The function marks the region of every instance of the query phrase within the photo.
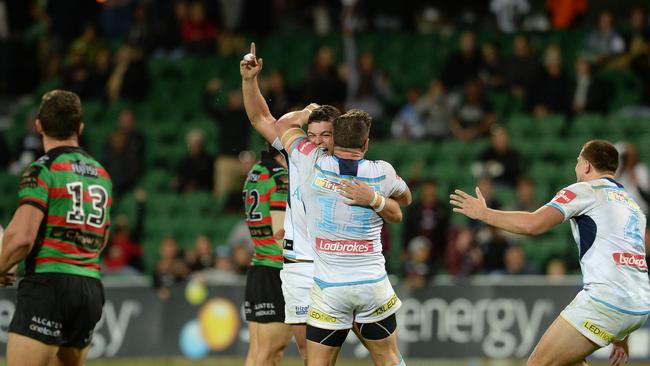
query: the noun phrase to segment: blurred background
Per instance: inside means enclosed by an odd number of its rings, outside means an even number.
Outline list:
[[[300,0],[0,0],[0,224],[7,225],[15,209],[18,177],[24,167],[44,152],[33,124],[42,93],[53,88],[72,90],[82,97],[86,127],[81,145],[104,165],[114,181],[113,229],[109,247],[103,253],[102,265],[109,300],[90,357],[95,358],[158,356],[204,357],[227,354],[235,365],[246,351],[247,333],[240,315],[244,279],[253,247],[243,216],[241,189],[246,174],[265,145],[250,125],[243,109],[238,62],[254,40],[264,63],[260,84],[274,117],[312,102],[367,110],[375,118],[367,157],[391,162],[416,195],[401,225],[386,225],[383,234],[388,271],[405,304],[399,315],[404,355],[414,358],[526,359],[543,330],[580,289],[578,254],[567,223],[535,239],[508,234],[451,213],[446,197],[455,187],[471,191],[479,185],[491,208],[534,210],[575,180],[574,162],[582,144],[593,137],[615,142],[622,156],[617,178],[647,214],[650,203],[650,4],[642,0],[506,0],[474,1]],[[632,337],[632,357],[650,360],[650,328],[643,328]],[[13,291],[0,293],[0,323],[13,315]],[[342,355],[367,360],[363,349],[352,339]],[[0,342],[6,341],[6,327],[1,327]],[[296,356],[293,344],[287,354]]]

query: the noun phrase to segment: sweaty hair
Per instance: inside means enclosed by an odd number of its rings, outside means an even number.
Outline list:
[[[44,134],[53,139],[62,140],[68,139],[78,132],[82,119],[82,108],[79,96],[73,92],[61,90],[52,90],[43,95],[38,115]]]
[[[329,105],[323,105],[313,110],[308,119],[308,124],[314,122],[332,122],[342,114],[336,107]]]
[[[372,124],[372,117],[365,111],[358,109],[352,109],[334,120],[333,129],[333,139],[336,146],[344,148],[362,148],[369,136],[370,128]]]
[[[617,170],[619,161],[619,154],[615,147],[609,142],[605,140],[590,140],[582,146],[581,156],[589,162],[598,172],[609,172],[613,173]]]

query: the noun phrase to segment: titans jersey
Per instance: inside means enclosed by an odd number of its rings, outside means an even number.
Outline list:
[[[300,173],[293,162],[288,156],[279,139],[276,138],[272,145],[284,154],[288,164],[289,182],[289,191],[284,225],[285,235],[285,240],[283,253],[284,257],[295,260],[313,260],[314,256],[313,249],[310,243],[306,215],[305,206],[302,200],[300,189],[301,180]]]
[[[372,188],[386,197],[400,195],[406,191],[407,185],[397,176],[393,167],[385,161],[349,160],[329,155],[308,141],[306,137],[300,137],[294,141],[290,150],[290,157],[301,178],[300,187],[303,201],[308,213],[307,220],[311,243],[314,249],[315,259],[314,280],[321,285],[332,286],[380,281],[386,277],[385,260],[382,254],[381,232],[384,220],[370,207],[354,206],[346,204],[346,200],[340,193],[341,181],[355,178],[369,184]]]
[[[635,201],[631,198],[622,185],[609,178],[602,178],[586,182],[576,183],[562,190],[547,204],[559,210],[564,216],[565,221],[571,219],[571,226],[574,238],[579,247],[580,263],[583,275],[584,289],[594,300],[619,311],[635,314],[650,314],[650,286],[644,241],[646,218]]]

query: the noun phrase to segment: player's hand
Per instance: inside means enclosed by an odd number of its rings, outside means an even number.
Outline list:
[[[487,210],[487,207],[485,199],[480,191],[480,189],[476,186],[475,191],[477,196],[476,198],[462,191],[457,189],[454,193],[450,195],[450,204],[457,207],[453,207],[453,212],[461,213],[472,219],[482,220]]]
[[[617,366],[624,363],[628,363],[628,354],[629,354],[627,338],[625,340],[612,342],[612,350],[609,359],[611,366]]]
[[[256,47],[254,42],[251,42],[250,53],[254,55],[253,60],[248,61],[243,59],[240,62],[240,73],[243,80],[251,80],[257,77],[262,69],[263,65],[263,59],[256,57]]]
[[[341,182],[340,194],[344,197],[349,200],[344,202],[349,205],[370,206],[371,201],[373,201],[375,192],[366,182],[359,180],[355,178],[351,181],[343,180]]]
[[[16,281],[16,274],[13,270],[2,275],[0,275],[0,287],[7,287],[13,285]]]

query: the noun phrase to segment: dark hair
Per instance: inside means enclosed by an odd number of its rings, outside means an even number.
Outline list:
[[[351,109],[346,113],[336,118],[333,125],[333,138],[335,146],[346,148],[362,148],[369,136],[370,128],[372,124],[372,117],[365,111],[358,109]]]
[[[613,173],[617,170],[619,162],[619,154],[613,144],[605,140],[591,140],[583,145],[580,155],[585,159],[599,172],[609,172]]]
[[[314,122],[332,122],[342,114],[336,107],[329,105],[323,105],[313,110],[308,119],[308,124]]]
[[[52,90],[43,95],[38,115],[44,134],[52,138],[59,140],[64,140],[69,138],[78,133],[80,125],[82,121],[82,108],[79,96],[73,92],[61,90]]]

